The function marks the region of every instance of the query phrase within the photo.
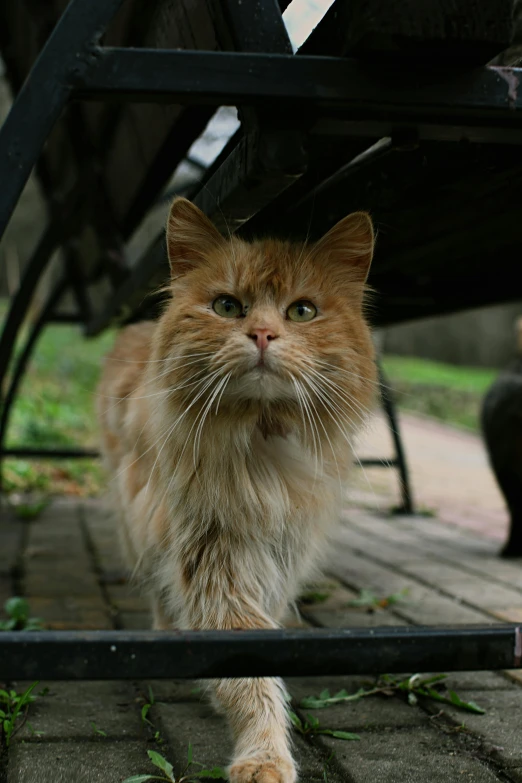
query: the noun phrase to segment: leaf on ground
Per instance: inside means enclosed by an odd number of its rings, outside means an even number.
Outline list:
[[[174,781],[174,775],[173,766],[160,754],[155,751],[149,750],[147,752],[150,759],[153,764],[164,772]]]
[[[304,732],[304,728],[302,723],[300,719],[293,711],[289,711],[289,716],[292,723],[296,729],[302,733]]]
[[[452,704],[460,708],[474,713],[481,714],[485,714],[485,710],[478,705],[473,701],[465,701],[460,698],[456,692],[449,690],[449,697]]]
[[[335,738],[342,739],[348,741],[358,741],[361,739],[359,735],[354,733],[327,729],[323,729],[316,733],[326,734],[331,736]]]
[[[159,780],[164,781],[167,779],[160,777],[146,774],[144,775],[137,775],[126,778],[122,783],[146,783],[146,781],[155,780]]]

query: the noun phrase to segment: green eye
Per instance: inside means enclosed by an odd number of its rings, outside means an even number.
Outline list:
[[[304,300],[300,300],[290,305],[287,311],[287,317],[291,320],[297,322],[305,322],[310,321],[317,316],[317,309],[310,301]]]
[[[215,299],[212,306],[215,312],[219,315],[226,318],[236,318],[242,316],[243,308],[240,302],[234,297],[226,295],[221,295]]]

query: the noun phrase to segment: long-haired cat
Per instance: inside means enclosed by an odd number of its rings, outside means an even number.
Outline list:
[[[203,214],[187,200],[175,200],[166,226],[172,294],[160,320],[124,328],[106,361],[98,399],[104,457],[114,476],[122,539],[129,562],[151,594],[155,629],[265,629],[278,627],[284,612],[323,553],[328,534],[338,519],[343,486],[353,459],[353,437],[372,404],[375,379],[372,342],[363,314],[365,284],[372,256],[374,240],[371,220],[364,212],[346,216],[318,242],[296,244],[269,239],[249,243],[234,237],[225,240]],[[217,680],[212,686],[214,700],[228,718],[236,745],[229,773],[232,783],[293,783],[297,771],[290,751],[283,685],[275,678]]]

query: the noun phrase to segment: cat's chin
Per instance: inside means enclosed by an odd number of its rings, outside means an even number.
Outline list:
[[[256,366],[235,380],[230,391],[231,395],[244,400],[275,401],[275,400],[294,399],[295,393],[291,381],[283,377],[266,366]]]

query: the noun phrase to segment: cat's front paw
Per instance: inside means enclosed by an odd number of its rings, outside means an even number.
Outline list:
[[[238,759],[231,766],[229,770],[229,775],[230,783],[294,783],[296,779],[296,768],[291,758],[285,758],[276,756],[272,757],[267,754],[262,754],[258,757],[253,757]]]

